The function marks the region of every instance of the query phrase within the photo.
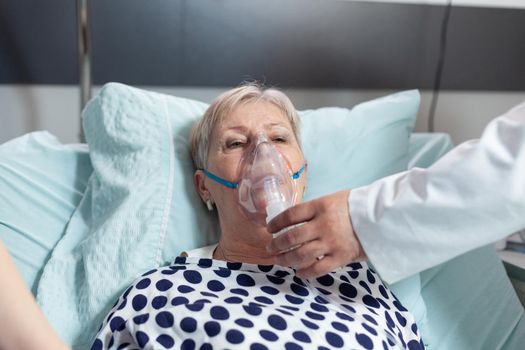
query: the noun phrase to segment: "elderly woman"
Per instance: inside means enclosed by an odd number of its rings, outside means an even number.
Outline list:
[[[306,258],[301,266],[290,267],[267,249],[273,238],[264,223],[269,220],[270,201],[260,188],[248,198],[241,192],[245,183],[256,188],[262,165],[272,157],[284,164],[293,187],[292,204],[301,201],[306,185],[306,164],[298,138],[298,117],[290,100],[282,93],[273,89],[264,89],[254,84],[248,84],[228,91],[218,97],[194,127],[190,137],[190,149],[197,169],[194,176],[196,190],[210,210],[216,210],[219,218],[221,234],[218,244],[184,253],[171,265],[147,272],[135,281],[118,300],[100,328],[92,349],[157,348],[210,349],[214,348],[265,349],[335,348],[356,349],[388,348],[419,349],[423,346],[413,317],[365,263],[354,263],[315,279],[300,279],[295,271],[329,258],[321,248],[314,244],[294,249]],[[252,176],[249,182],[243,178],[247,173]],[[261,218],[260,209],[269,211]],[[281,183],[276,189],[285,191]]]

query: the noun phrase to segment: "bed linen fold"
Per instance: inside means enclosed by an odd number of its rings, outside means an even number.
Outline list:
[[[146,270],[159,266],[162,246],[167,227],[167,215],[170,206],[173,169],[173,154],[170,124],[164,99],[161,95],[144,94],[138,88],[131,97],[140,100],[135,109],[121,109],[124,102],[113,94],[105,92],[105,87],[96,98],[89,103],[83,113],[83,123],[93,169],[85,192],[69,223],[63,238],[59,241],[44,269],[37,291],[37,301],[48,319],[63,339],[75,349],[85,349],[89,347],[105,312],[111,307],[111,302],[117,298],[131,281]],[[105,113],[104,109],[114,109],[113,113]]]

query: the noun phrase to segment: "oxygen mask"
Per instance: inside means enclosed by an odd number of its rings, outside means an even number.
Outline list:
[[[304,164],[295,174],[291,169],[290,164],[268,139],[265,134],[260,134],[252,146],[247,149],[239,164],[239,172],[240,180],[236,183],[226,181],[205,170],[205,174],[210,178],[226,186],[237,190],[237,197],[240,210],[248,219],[258,225],[265,226],[270,220],[289,207],[295,204],[297,197],[296,180],[304,170]]]

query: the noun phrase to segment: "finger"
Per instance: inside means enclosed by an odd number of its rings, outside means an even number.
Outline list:
[[[305,224],[287,229],[287,230],[280,235],[272,239],[266,248],[270,254],[277,254],[294,248],[300,245],[318,238],[319,233],[317,233],[321,231],[312,229],[313,224],[309,223],[305,223]]]
[[[281,254],[277,256],[276,263],[282,266],[289,266],[293,267],[298,270],[303,269],[309,266],[318,261],[318,257],[322,256],[327,253],[327,247],[322,241],[318,240],[314,240],[304,244],[298,248],[285,253]]]
[[[316,212],[314,203],[311,201],[307,202],[301,203],[290,208],[281,213],[269,222],[267,228],[270,233],[276,233],[287,227],[301,223],[306,222],[310,220],[314,217]]]
[[[332,256],[326,256],[321,259],[315,263],[311,265],[306,268],[299,270],[296,273],[297,276],[304,279],[310,279],[319,277],[327,274],[330,272],[335,270],[340,267],[336,259]]]

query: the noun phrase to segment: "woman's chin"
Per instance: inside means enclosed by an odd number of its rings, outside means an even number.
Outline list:
[[[266,227],[266,210],[252,211],[247,209],[240,205],[239,205],[238,209],[240,218],[242,218],[241,223],[247,228],[251,226],[255,226],[257,228]]]

